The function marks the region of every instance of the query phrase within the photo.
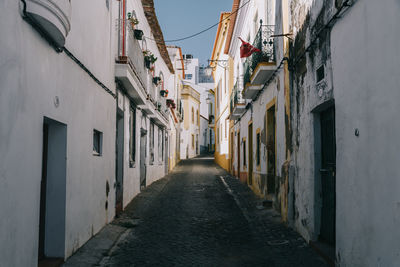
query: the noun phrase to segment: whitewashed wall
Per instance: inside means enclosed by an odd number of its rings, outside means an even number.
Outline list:
[[[0,124],[0,204],[0,212],[8,215],[0,217],[0,250],[1,266],[37,266],[40,189],[42,162],[43,120],[45,116],[67,124],[66,214],[65,245],[65,257],[69,256],[114,217],[114,192],[112,188],[107,199],[106,192],[106,182],[112,184],[115,176],[115,100],[98,85],[64,53],[59,54],[20,16],[19,1],[4,0],[0,4],[0,31],[6,38],[0,39]],[[90,0],[72,2],[71,31],[67,38],[66,47],[78,58],[109,88],[114,91],[112,43],[110,39],[112,24],[110,12],[103,1]],[[93,156],[93,128],[103,132],[103,155],[99,157]],[[98,16],[87,16],[87,10],[90,10]],[[55,107],[55,97],[59,98],[59,106]],[[109,208],[105,209],[106,200]]]
[[[333,79],[336,109],[337,171],[336,189],[337,193],[337,235],[337,253],[340,266],[400,266],[400,233],[398,229],[400,222],[400,174],[397,166],[400,158],[400,125],[398,116],[399,110],[398,100],[400,99],[400,57],[398,51],[400,44],[399,34],[400,12],[399,1],[391,0],[383,2],[368,0],[356,2],[346,15],[333,27],[331,39]],[[355,129],[359,129],[359,137],[355,136]]]

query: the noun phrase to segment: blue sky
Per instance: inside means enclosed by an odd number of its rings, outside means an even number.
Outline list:
[[[232,7],[233,0],[154,0],[157,17],[161,26],[165,40],[177,39],[191,35],[204,29],[218,22],[221,12],[230,12]],[[211,58],[212,49],[214,41],[216,35],[217,27],[215,27],[210,30],[196,37],[183,41],[171,43],[167,41],[166,45],[176,45],[181,47],[184,54],[191,54],[200,59],[200,64],[207,64],[207,60]]]

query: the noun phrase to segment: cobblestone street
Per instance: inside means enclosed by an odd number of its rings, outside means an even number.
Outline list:
[[[153,184],[133,200],[122,216],[114,221],[113,225],[128,229],[118,240],[97,265],[104,266],[326,266],[325,262],[308,246],[298,234],[281,224],[279,216],[270,209],[261,208],[260,202],[247,187],[215,165],[212,158],[200,158],[181,162],[173,172],[165,178]],[[75,256],[65,266],[79,266],[79,256]]]

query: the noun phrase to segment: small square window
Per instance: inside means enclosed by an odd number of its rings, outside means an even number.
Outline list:
[[[325,77],[325,72],[324,65],[320,66],[317,70],[316,77],[317,75],[317,83],[318,83],[324,79]]]
[[[103,136],[102,132],[95,130],[93,130],[93,155],[97,156],[101,156],[102,154],[102,142]]]

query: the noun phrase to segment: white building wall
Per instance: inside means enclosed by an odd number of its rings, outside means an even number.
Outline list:
[[[284,72],[281,70],[255,101],[248,99],[245,103],[252,103],[250,108],[245,111],[240,119],[235,121],[233,129],[234,133],[234,140],[232,140],[234,149],[233,158],[233,168],[237,175],[238,165],[238,157],[237,152],[238,144],[237,137],[240,132],[240,165],[239,171],[245,174],[244,178],[248,175],[249,157],[249,141],[248,130],[249,122],[252,122],[253,126],[253,173],[260,176],[257,186],[259,188],[257,192],[263,194],[267,193],[261,180],[266,179],[267,167],[266,130],[266,116],[267,106],[275,101],[276,131],[276,168],[276,177],[282,177],[281,168],[286,161],[285,120],[285,103],[284,80]],[[253,1],[248,6],[239,10],[229,51],[229,55],[233,58],[233,68],[235,82],[240,77],[242,82],[245,70],[243,66],[246,58],[240,58],[240,50],[241,42],[237,37],[241,37],[245,40],[250,37],[249,42],[252,43],[260,26],[260,20],[262,20],[264,25],[275,25],[275,1]],[[278,38],[275,48],[277,65],[284,56],[282,52],[283,43]],[[260,157],[260,165],[257,169],[256,158],[257,145],[256,140],[257,129],[261,134]],[[243,139],[246,139],[246,151],[244,156],[243,149]],[[282,23],[278,19],[277,23]],[[274,27],[279,28],[279,24]]]
[[[136,129],[135,133],[136,137],[136,145],[135,162],[131,166],[130,159],[130,150],[129,146],[130,142],[130,108],[131,102],[127,96],[119,92],[118,97],[118,107],[123,111],[124,117],[124,144],[123,183],[123,207],[125,208],[136,195],[140,193],[140,124],[142,117],[142,112],[136,108]]]
[[[337,171],[336,190],[337,194],[336,219],[337,230],[336,239],[337,248],[336,253],[340,266],[400,266],[400,251],[399,247],[400,233],[398,229],[400,222],[400,200],[399,193],[400,183],[398,166],[400,155],[400,144],[398,138],[400,134],[400,126],[398,117],[400,93],[399,89],[400,79],[400,57],[398,51],[400,44],[399,16],[400,6],[398,1],[390,0],[385,3],[369,0],[365,1],[357,1],[344,17],[338,21],[332,30],[331,39],[333,79],[336,110]],[[357,128],[359,132],[359,138],[354,134]],[[386,25],[383,31],[381,25]]]
[[[196,152],[196,135],[200,140],[200,128],[197,123],[196,110],[200,110],[200,106],[199,102],[190,97],[182,100],[183,105],[188,112],[185,112],[184,116],[184,120],[189,120],[187,129],[186,126],[186,122],[181,123],[181,145],[180,149],[181,149],[180,153],[181,159],[192,158],[196,156],[200,153],[200,147],[198,142],[197,153]],[[192,134],[195,138],[194,148],[192,145]],[[192,107],[194,111],[194,124],[192,121]]]
[[[145,16],[141,1],[137,0],[127,0],[127,12],[131,12],[135,14],[139,22],[139,23],[136,27],[144,32],[143,37],[144,40],[139,42],[143,50],[149,50],[158,58],[154,65],[155,65],[154,76],[164,76],[164,88],[168,90],[174,98],[175,94],[174,89],[170,87],[173,80],[173,76],[167,66],[161,55],[157,45],[152,39],[154,39],[150,26]],[[164,146],[166,145],[165,137],[168,133],[169,124],[165,125],[154,125],[154,162],[150,162],[150,120],[147,115],[143,119],[144,119],[147,131],[147,137],[148,141],[147,146],[146,169],[146,186],[161,178],[166,174],[166,170],[165,166],[166,162],[165,157],[159,154],[158,150],[159,138],[158,133],[159,129],[162,129],[164,134],[164,140],[160,140],[161,143],[164,142]],[[160,86],[156,87],[152,82],[152,76],[149,70],[148,72],[149,78],[148,77],[147,90],[148,94],[156,101],[165,103],[167,98],[161,96],[159,92],[161,88]],[[136,164],[136,167],[128,169],[129,177],[125,177],[130,180],[127,184],[129,186],[133,184],[137,185],[139,170],[139,164]],[[128,198],[126,199],[126,203],[129,203],[132,197],[138,192],[137,188],[133,189],[126,189],[131,191]],[[137,127],[137,141],[138,139],[137,149],[140,149],[140,127]],[[139,112],[139,116],[137,116],[137,124],[139,124],[142,119],[143,113]],[[140,153],[138,152],[137,156],[140,161]],[[166,153],[166,148],[164,147],[164,153]],[[170,94],[168,94],[168,98],[171,98]]]
[[[227,68],[222,67],[218,65],[215,70],[214,74],[215,84],[215,90],[216,102],[219,101],[219,111],[216,115],[215,122],[216,127],[218,142],[216,142],[216,152],[226,155],[226,158],[228,158],[229,148],[229,119],[228,121],[230,111],[229,108],[230,103],[229,86],[229,73]],[[218,60],[228,60],[229,56],[225,54],[221,54]],[[225,40],[223,46],[224,49]]]
[[[19,1],[5,0],[0,5],[0,30],[5,37],[0,40],[0,85],[2,89],[0,95],[0,158],[0,212],[8,215],[0,217],[0,257],[2,266],[37,266],[40,193],[40,186],[42,167],[43,119],[47,117],[66,124],[67,131],[66,180],[66,202],[65,257],[69,256],[114,217],[114,192],[113,187],[107,198],[106,191],[106,183],[113,184],[115,173],[115,99],[97,84],[74,62],[64,53],[58,53],[20,16]],[[113,44],[109,39],[112,26],[110,13],[105,2],[91,1],[74,1],[71,22],[71,31],[67,38],[66,47],[102,82],[114,92],[114,81],[112,48]],[[93,128],[103,132],[103,152],[101,157],[93,156]],[[86,10],[91,10],[99,16],[86,16]],[[98,32],[93,29],[104,29]],[[106,201],[109,208],[105,209]]]

